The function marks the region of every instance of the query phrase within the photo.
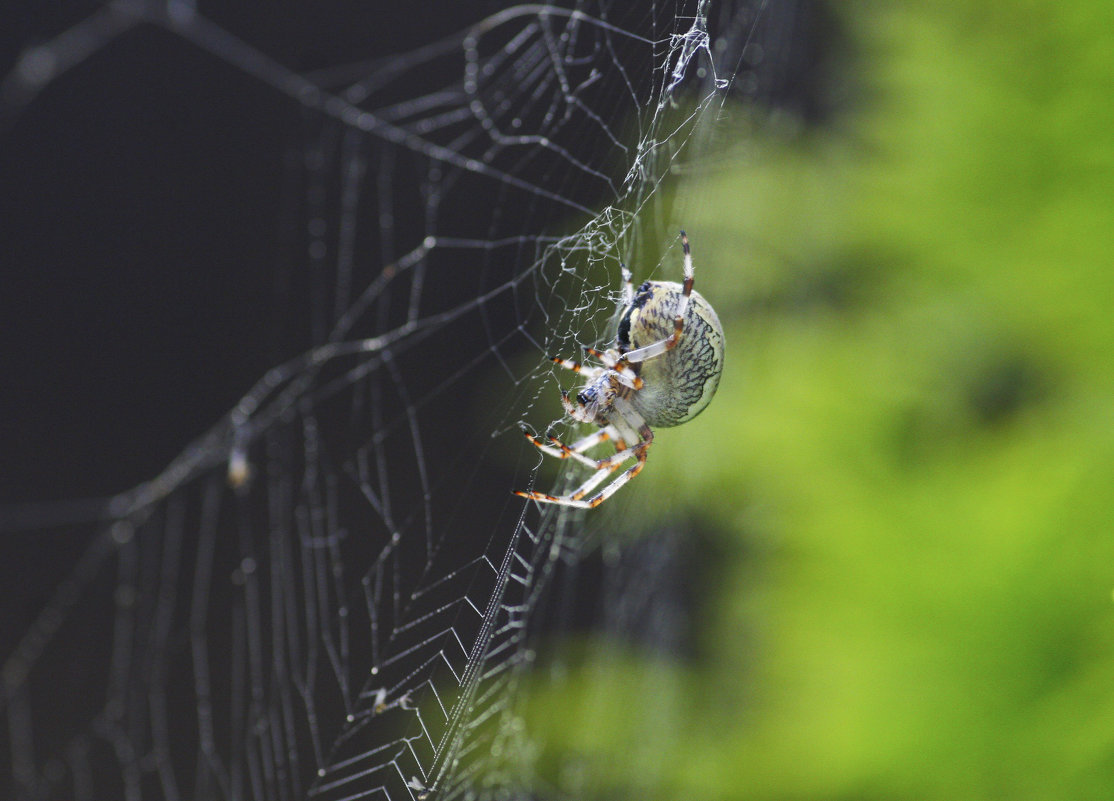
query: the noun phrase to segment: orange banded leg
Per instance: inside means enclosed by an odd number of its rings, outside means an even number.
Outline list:
[[[648,441],[641,445],[636,463],[629,468],[599,493],[586,501],[587,507],[591,509],[600,504],[628,482],[639,474],[643,468],[647,459],[648,449],[652,441]]]
[[[554,436],[549,436],[550,444],[545,443],[541,438],[530,433],[524,426],[522,430],[527,439],[544,453],[561,459],[572,458],[594,468],[598,468],[597,460],[583,455],[584,451],[602,442],[610,440],[612,436],[610,428],[604,428],[579,440],[571,446],[567,446]]]
[[[624,385],[636,390],[644,387],[641,379],[627,363],[625,357],[619,357],[613,352],[603,352],[588,346],[583,346],[584,352],[599,359],[605,367],[613,371]]]
[[[628,449],[622,439],[613,437],[613,429],[609,426],[576,442],[571,446],[564,445],[557,437],[550,435],[548,444],[524,428],[523,433],[529,441],[545,453],[563,459],[571,458],[597,470],[616,468],[628,459],[636,456],[638,445]],[[602,442],[614,439],[616,453],[602,459],[594,459],[585,455],[584,451]]]
[[[561,357],[549,357],[553,363],[563,367],[583,376],[589,380],[593,380],[604,372],[603,368],[565,359]]]
[[[601,483],[619,466],[619,462],[603,467],[573,492],[565,496],[555,496],[535,491],[528,492],[516,491],[516,495],[540,502],[551,503],[579,508],[594,508],[615,493],[619,488],[638,475],[646,462],[648,449],[653,440],[647,440],[639,443],[628,450],[628,459],[630,454],[637,453],[637,461],[603,490],[590,498],[583,499],[584,495],[591,491]]]

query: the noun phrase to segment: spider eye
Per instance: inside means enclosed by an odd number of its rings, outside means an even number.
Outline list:
[[[592,394],[586,391],[580,391],[576,397],[578,402],[581,406],[585,406],[589,403],[592,398]]]

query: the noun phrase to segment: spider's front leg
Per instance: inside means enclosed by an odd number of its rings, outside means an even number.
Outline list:
[[[596,379],[604,372],[604,368],[588,365],[554,356],[550,358],[551,362],[583,376],[590,381]]]
[[[604,367],[597,367],[557,357],[551,357],[552,362],[583,376],[590,381],[594,380],[609,370],[616,374],[623,384],[633,389],[641,389],[643,384],[641,380],[631,367],[627,365],[624,358],[611,351],[603,352],[586,345],[581,347],[586,355],[594,356],[603,363]]]
[[[642,389],[643,385],[642,380],[633,369],[628,365],[626,357],[613,350],[603,351],[587,346],[582,346],[585,353],[598,359],[605,367],[613,372],[624,385],[636,390]]]

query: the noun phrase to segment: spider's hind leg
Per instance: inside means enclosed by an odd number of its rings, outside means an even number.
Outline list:
[[[579,508],[592,508],[599,505],[626,483],[638,475],[646,462],[648,449],[653,441],[653,433],[639,413],[624,398],[616,398],[615,406],[618,413],[612,424],[568,447],[560,444],[549,445],[525,431],[526,436],[541,450],[561,458],[574,458],[595,468],[595,472],[571,493],[560,497],[537,491],[514,491],[515,495],[540,502],[551,503]],[[598,460],[591,460],[576,449],[586,449],[604,440],[604,435],[615,443],[617,451],[612,456]],[[636,462],[600,492],[585,501],[584,496],[593,491],[627,460],[635,457]],[[634,439],[636,443],[628,448],[625,444],[628,437]]]
[[[579,440],[569,447],[559,441],[554,435],[549,437],[550,443],[546,443],[539,437],[532,434],[523,426],[523,432],[527,439],[544,453],[561,459],[572,458],[594,469],[599,469],[598,460],[585,456],[583,452],[602,442],[612,439],[614,435],[614,429],[609,426]]]
[[[580,508],[593,508],[599,505],[641,472],[647,459],[648,448],[653,443],[651,438],[600,462],[602,466],[577,488],[566,496],[555,496],[537,491],[517,491],[513,494],[532,500]],[[610,476],[622,463],[633,455],[638,461],[597,494],[585,500],[584,496],[591,492]]]
[[[630,449],[637,452],[637,462],[596,495],[584,502],[588,508],[593,508],[603,502],[629,481],[637,476],[643,468],[647,459],[649,446],[652,444],[652,440],[648,440]],[[570,497],[579,498],[575,493]]]

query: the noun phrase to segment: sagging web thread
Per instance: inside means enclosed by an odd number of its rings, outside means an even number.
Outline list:
[[[515,424],[555,391],[545,356],[607,339],[620,258],[631,261],[643,233],[673,224],[658,191],[701,119],[717,106],[725,77],[715,73],[704,3],[536,5],[509,8],[443,40],[382,60],[297,73],[209,19],[189,2],[106,4],[25,52],[2,84],[5,113],[15,115],[58,79],[144,26],[169,32],[300,106],[305,127],[290,173],[304,235],[296,264],[309,276],[310,334],[302,352],[264,374],[227,416],[150,481],[112,498],[86,520],[58,527],[90,544],[4,662],[2,708],[8,734],[5,762],[14,796],[22,798],[501,798],[529,791],[529,738],[514,710],[514,684],[532,661],[530,620],[572,535],[573,517],[527,508],[508,491],[527,484],[538,457],[517,438]]]

